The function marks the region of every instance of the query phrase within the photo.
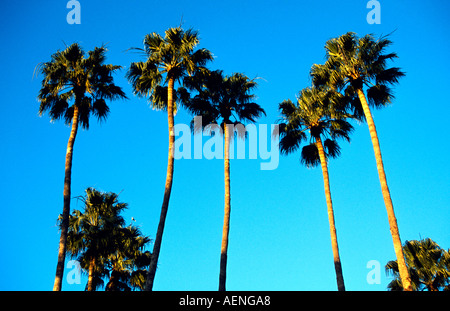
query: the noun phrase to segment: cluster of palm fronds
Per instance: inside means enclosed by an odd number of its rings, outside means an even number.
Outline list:
[[[412,286],[413,290],[418,291],[428,290],[429,291],[440,291],[438,290],[450,291],[450,249],[446,250],[441,248],[436,242],[429,238],[419,240],[413,240],[404,242],[403,250],[411,279]],[[390,261],[385,265],[386,272],[395,277],[388,285],[388,290],[396,291],[403,290],[403,286],[399,274],[398,264],[397,261]]]
[[[84,211],[74,210],[70,216],[67,243],[67,251],[70,256],[78,260],[82,271],[88,274],[88,282],[85,290],[92,291],[104,286],[107,291],[128,290],[135,288],[144,289],[147,269],[151,259],[151,253],[143,250],[150,241],[150,237],[143,236],[138,226],[127,225],[121,214],[127,207],[127,203],[119,203],[117,193],[104,193],[92,188],[87,188],[85,197],[78,197],[84,204]],[[104,279],[109,279],[105,287]]]

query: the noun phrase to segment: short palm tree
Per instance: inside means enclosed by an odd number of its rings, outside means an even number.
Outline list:
[[[133,287],[144,289],[144,280],[142,276],[146,274],[146,268],[150,262],[151,254],[142,250],[150,241],[149,237],[143,236],[139,228],[132,226],[125,226],[125,221],[120,214],[127,208],[127,204],[118,202],[118,195],[114,193],[104,193],[88,187],[85,197],[80,198],[84,203],[84,211],[74,210],[69,219],[69,228],[67,246],[67,250],[70,256],[78,260],[82,269],[88,273],[88,282],[86,288],[90,292],[104,285],[103,278],[110,276],[105,289],[110,291],[119,290],[129,290]]]
[[[110,275],[109,281],[106,285],[106,291],[126,291],[131,290],[131,287],[138,288],[142,290],[145,288],[145,277],[147,272],[146,268],[150,265],[151,255],[149,251],[143,252],[143,249],[150,241],[149,237],[143,236],[139,228],[132,226],[128,226],[115,231],[116,234],[112,240],[111,253],[107,256],[108,268]]]
[[[103,193],[89,187],[86,191],[86,197],[82,199],[85,205],[84,211],[74,210],[69,219],[69,228],[67,244],[67,250],[71,257],[76,258],[80,262],[81,268],[88,270],[88,279],[87,290],[92,292],[96,288],[95,284],[99,285],[99,282],[95,282],[95,276],[100,277],[105,274],[105,265],[109,255],[114,251],[117,243],[117,238],[121,233],[121,229],[126,223],[120,213],[127,208],[127,204],[118,202],[118,198],[117,194],[111,193]]]
[[[126,98],[125,94],[122,89],[114,84],[112,74],[122,67],[105,63],[107,49],[102,47],[89,51],[87,57],[81,47],[75,43],[68,47],[63,51],[59,51],[52,55],[51,60],[38,66],[40,73],[44,76],[38,98],[40,103],[39,114],[43,115],[47,110],[52,121],[63,118],[66,124],[71,125],[71,130],[66,153],[64,187],[63,195],[64,199],[57,267],[53,290],[57,291],[61,290],[65,257],[71,194],[71,178],[73,150],[79,124],[85,129],[89,129],[89,120],[92,114],[99,120],[106,120],[109,110],[106,101]]]
[[[427,238],[419,241],[415,240],[405,242],[403,249],[412,283],[412,289],[415,291],[425,290],[432,291],[437,291],[441,289],[450,290],[450,255],[449,251],[440,248],[440,246],[430,238]],[[403,289],[402,283],[399,274],[398,265],[397,261],[389,261],[385,266],[386,272],[396,277],[388,285],[388,289],[394,291]]]
[[[387,68],[387,61],[398,57],[395,53],[385,53],[386,48],[393,43],[385,37],[375,40],[371,34],[358,39],[355,33],[349,32],[339,37],[327,41],[325,46],[327,59],[324,65],[314,65],[311,71],[314,84],[318,86],[325,84],[335,89],[342,90],[348,99],[354,116],[365,119],[368,125],[376,159],[376,163],[385,205],[387,211],[391,235],[393,240],[394,248],[399,265],[400,274],[405,290],[411,290],[410,278],[403,255],[400,235],[388,186],[381,153],[379,140],[370,107],[381,108],[391,103],[393,96],[390,86],[397,83],[404,74],[398,67]],[[363,92],[365,87],[367,95]]]
[[[302,90],[295,105],[291,100],[284,100],[279,106],[282,116],[279,132],[281,137],[279,145],[282,153],[287,154],[291,153],[297,150],[303,142],[309,138],[309,143],[302,148],[301,157],[301,162],[308,167],[314,167],[320,164],[322,168],[331,238],[332,247],[338,290],[343,292],[345,288],[337,239],[333,207],[331,195],[327,162],[329,158],[334,158],[340,155],[340,148],[336,140],[340,138],[350,141],[349,135],[353,129],[350,123],[345,120],[347,116],[335,108],[341,104],[337,103],[343,99],[338,93],[328,90],[311,87]]]
[[[198,94],[191,99],[184,98],[183,102],[186,108],[196,116],[202,116],[202,123],[203,128],[216,123],[220,127],[224,137],[224,169],[225,195],[224,220],[221,249],[219,283],[219,291],[226,291],[226,274],[230,221],[231,202],[230,183],[230,171],[229,152],[230,142],[234,133],[233,126],[248,122],[253,123],[262,115],[266,112],[256,103],[252,101],[255,97],[252,91],[257,85],[255,81],[240,73],[235,73],[230,76],[224,76],[222,71],[216,71],[208,72],[188,80],[188,85],[192,88],[197,90]]]
[[[205,64],[213,58],[211,53],[205,49],[198,49],[194,51],[199,42],[198,33],[191,29],[185,31],[180,27],[166,29],[164,38],[156,33],[147,34],[144,39],[144,49],[134,48],[143,52],[148,59],[144,62],[136,62],[131,64],[127,76],[133,87],[135,94],[139,96],[148,96],[153,109],[162,109],[167,111],[168,118],[169,144],[168,161],[164,195],[158,227],[153,249],[152,258],[147,279],[146,290],[152,290],[161,246],[162,239],[172,186],[174,166],[174,143],[175,139],[174,120],[176,92],[174,86],[177,81],[182,82],[184,78],[204,69]]]

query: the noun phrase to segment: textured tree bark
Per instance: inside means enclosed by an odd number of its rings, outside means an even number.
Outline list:
[[[334,214],[331,196],[328,171],[327,165],[327,161],[325,155],[322,142],[320,138],[316,137],[316,143],[318,150],[322,169],[324,181],[324,185],[327,207],[328,216],[329,222],[332,247],[334,262],[336,274],[337,285],[339,291],[345,291],[345,286],[343,276],[341,263],[340,258],[337,238],[337,234],[335,225]]]
[[[374,121],[369,107],[364,93],[363,93],[362,89],[357,89],[357,93],[362,105],[369,129],[375,155],[377,168],[383,196],[387,212],[391,235],[393,240],[394,248],[397,259],[401,281],[405,291],[412,291],[411,280],[404,257],[399,231],[389,190],[385,173],[380,147],[376,129]]]
[[[161,210],[160,219],[155,239],[151,262],[149,267],[149,271],[147,276],[145,289],[148,291],[152,291],[161,246],[163,234],[169,203],[172,186],[174,166],[174,144],[175,140],[174,127],[173,100],[174,79],[169,77],[168,86],[168,95],[167,110],[168,118],[169,140],[169,149],[167,170],[165,188],[164,196]]]
[[[225,193],[224,219],[222,239],[221,250],[220,266],[219,283],[219,291],[226,291],[226,278],[227,256],[229,233],[230,215],[231,209],[230,186],[230,172],[229,155],[230,137],[229,129],[226,123],[224,126],[224,139],[225,143],[224,150],[224,171]]]
[[[94,291],[93,282],[93,277],[95,266],[95,258],[91,258],[89,265],[89,273],[88,278],[87,291]]]
[[[68,142],[66,153],[65,168],[64,188],[63,195],[64,198],[63,203],[63,210],[61,226],[61,232],[59,245],[58,258],[56,273],[54,284],[53,291],[61,291],[62,285],[62,281],[64,272],[64,268],[66,249],[67,238],[69,221],[70,210],[71,188],[71,176],[73,153],[73,149],[78,128],[78,114],[79,112],[77,106],[74,106],[74,109],[72,121],[72,126],[70,136]]]

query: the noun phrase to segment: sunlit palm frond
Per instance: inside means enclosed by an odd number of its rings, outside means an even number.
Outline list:
[[[336,139],[344,139],[350,142],[350,135],[353,130],[353,126],[346,120],[352,116],[346,112],[345,97],[333,90],[327,87],[318,88],[313,86],[302,90],[297,98],[297,105],[290,100],[286,100],[279,104],[279,108],[281,115],[279,131],[280,139],[280,151],[284,154],[288,154],[296,151],[304,140],[307,140],[307,133],[309,133],[310,141],[309,145],[303,147],[301,155],[301,162],[310,168],[320,163],[317,147],[313,147],[319,140],[324,142],[325,157],[337,157],[340,153],[340,148]]]
[[[63,51],[58,51],[52,55],[51,61],[44,63],[40,66],[40,72],[43,76],[42,85],[38,95],[38,101],[40,102],[39,113],[41,115],[48,111],[50,116],[51,120],[64,119],[65,123],[70,124],[73,118],[74,109],[75,105],[79,111],[79,121],[81,126],[87,129],[89,126],[89,119],[92,114],[100,120],[105,119],[109,111],[105,100],[125,99],[126,95],[121,88],[114,84],[112,74],[121,67],[103,63],[106,61],[106,48],[102,47],[89,51],[87,57],[81,47],[76,42],[68,47]]]
[[[145,62],[132,62],[126,76],[132,85],[134,94],[139,96],[148,97],[152,108],[159,110],[167,110],[167,95],[163,95],[162,91],[167,90],[166,84],[170,78],[183,83],[184,79],[197,73],[206,70],[204,67],[208,61],[212,60],[212,54],[206,49],[195,49],[199,42],[198,32],[192,29],[184,30],[180,27],[166,29],[164,37],[156,33],[151,33],[145,36],[144,41],[144,49],[147,58]],[[189,97],[184,96],[180,99],[184,100]]]
[[[289,128],[287,124],[282,123],[279,127],[280,138],[279,143],[279,147],[282,154],[289,154],[297,150],[300,146],[303,141],[307,139],[305,132],[296,128]]]
[[[386,53],[386,49],[393,43],[386,36],[376,39],[371,34],[358,38],[355,33],[350,32],[336,38],[330,39],[325,46],[327,59],[324,65],[314,65],[311,70],[311,75],[313,82],[316,86],[321,86],[326,85],[334,89],[344,92],[349,104],[349,111],[353,110],[354,116],[360,120],[364,120],[361,113],[360,104],[359,100],[354,100],[357,89],[362,89],[366,85],[370,105],[379,108],[389,104],[393,97],[392,91],[389,86],[398,83],[400,78],[406,74],[397,67],[388,67],[388,61],[397,58],[397,53]]]
[[[435,242],[428,238],[421,240],[416,240],[406,241],[403,246],[403,251],[410,276],[413,290],[441,290],[447,288],[450,283],[450,272],[448,264],[448,253]],[[404,290],[400,279],[397,261],[390,261],[385,266],[386,272],[395,278],[388,285],[388,290]]]

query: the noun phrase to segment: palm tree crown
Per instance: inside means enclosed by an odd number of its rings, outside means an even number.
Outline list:
[[[85,204],[83,211],[74,210],[69,220],[69,229],[67,243],[67,251],[72,258],[76,258],[80,263],[81,268],[89,274],[87,289],[94,290],[104,285],[103,278],[109,276],[110,280],[106,286],[106,290],[130,290],[129,285],[133,274],[144,274],[143,268],[149,265],[149,259],[143,260],[149,257],[149,252],[142,253],[143,248],[150,242],[150,238],[143,236],[138,227],[125,226],[125,220],[120,214],[127,208],[127,204],[118,201],[118,195],[114,193],[104,193],[89,187],[86,191],[86,197],[79,197]],[[143,288],[144,284],[141,276],[141,281],[133,279],[132,285]],[[138,271],[132,271],[135,267]]]
[[[364,117],[364,112],[357,94],[357,90],[367,86],[367,95],[369,105],[377,108],[383,107],[391,103],[394,96],[390,86],[397,83],[404,74],[398,67],[387,68],[387,61],[392,60],[398,57],[396,53],[386,53],[385,50],[393,43],[385,36],[377,40],[370,34],[358,38],[354,32],[349,32],[339,37],[331,39],[325,43],[326,56],[327,60],[323,65],[314,64],[311,70],[313,82],[316,86],[328,85],[339,90],[343,90],[344,95],[349,99],[350,106],[355,116],[362,120]]]
[[[279,106],[282,116],[282,122],[279,129],[281,138],[279,143],[281,152],[287,154],[294,152],[299,148],[302,142],[308,139],[307,133],[309,130],[310,138],[310,143],[302,148],[301,157],[301,162],[308,167],[313,167],[320,164],[320,160],[316,143],[318,139],[326,138],[323,142],[326,158],[334,158],[340,155],[340,148],[336,139],[341,138],[350,141],[349,135],[353,130],[352,125],[344,119],[348,116],[337,109],[342,101],[342,96],[338,93],[332,91],[310,87],[302,90],[295,105],[291,100],[284,100]]]
[[[191,29],[185,30],[179,27],[166,29],[164,38],[157,33],[146,34],[143,43],[145,48],[132,48],[144,53],[147,58],[146,62],[133,62],[130,67],[127,73],[127,77],[132,84],[135,95],[148,97],[151,104],[154,109],[163,110],[167,110],[167,99],[168,90],[166,84],[172,79],[181,83],[186,76],[190,76],[200,71],[206,70],[204,67],[208,61],[214,60],[211,52],[204,48],[194,51],[195,47],[199,44],[198,32]],[[175,100],[177,95],[174,91]]]
[[[230,76],[225,76],[221,70],[216,71],[204,72],[203,74],[187,79],[186,84],[189,88],[196,89],[199,93],[192,98],[188,98],[180,96],[186,108],[195,116],[202,116],[202,125],[207,126],[210,124],[220,124],[223,131],[226,124],[233,124],[235,125],[247,122],[255,123],[256,119],[265,114],[264,109],[254,102],[255,96],[252,91],[258,86],[254,79],[250,79],[242,73],[235,73]]]
[[[442,289],[446,290],[450,290],[450,253],[444,249],[441,249],[439,245],[430,238],[427,238],[419,241],[415,240],[405,242],[403,248],[408,269],[411,277],[411,281],[413,290],[418,291],[422,290],[435,291]],[[397,261],[390,261],[385,265],[386,272],[396,277],[388,285],[388,290],[403,290],[402,283],[399,274],[398,265]]]
[[[88,51],[88,58],[81,47],[76,42],[68,47],[63,51],[59,51],[52,55],[51,61],[44,63],[39,66],[41,72],[44,76],[38,98],[40,103],[39,112],[41,116],[47,110],[52,120],[64,118],[66,125],[72,122],[75,106],[78,110],[78,122],[84,128],[89,129],[89,119],[92,114],[100,120],[104,120],[108,116],[109,108],[106,103],[106,100],[125,99],[126,96],[122,89],[114,84],[112,74],[123,67],[104,63],[106,59],[106,47],[97,47],[92,51]]]

